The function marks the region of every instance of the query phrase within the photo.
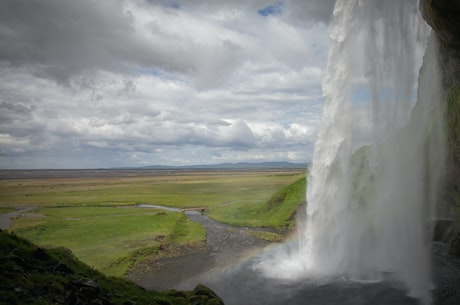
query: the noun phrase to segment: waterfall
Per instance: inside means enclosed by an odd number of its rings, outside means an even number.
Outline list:
[[[314,276],[345,275],[351,280],[374,281],[390,277],[411,295],[424,304],[430,304],[432,284],[430,261],[431,237],[430,233],[442,170],[444,153],[440,72],[437,63],[437,46],[435,38],[430,36],[431,30],[422,19],[416,0],[337,0],[329,33],[331,42],[327,66],[323,78],[323,91],[325,102],[319,135],[315,145],[312,167],[309,172],[307,191],[307,216],[304,224],[300,224],[300,237],[296,244],[284,252],[285,258],[278,252],[276,263],[266,272],[273,276],[291,278]]]

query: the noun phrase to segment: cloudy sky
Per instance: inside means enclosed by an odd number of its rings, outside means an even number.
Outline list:
[[[323,103],[321,80],[328,52],[328,24],[334,0],[286,0],[278,1],[256,0],[187,0],[2,0],[0,8],[0,168],[95,168],[120,166],[177,165],[248,161],[279,161],[306,162],[311,160],[313,145],[317,134]]]

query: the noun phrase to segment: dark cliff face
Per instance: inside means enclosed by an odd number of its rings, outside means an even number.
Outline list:
[[[460,50],[460,20],[459,16],[460,10],[460,0],[422,0],[420,5],[422,13],[425,19],[437,33],[443,44],[451,49]]]
[[[449,253],[453,255],[460,256],[460,0],[421,0],[420,5],[420,9],[424,18],[431,26],[438,38],[440,46],[440,57],[443,74],[443,84],[446,94],[445,106],[446,136],[448,152],[446,167],[446,186],[443,201],[447,202],[452,208],[453,222],[457,232],[450,245]]]
[[[460,9],[460,0],[421,0],[420,5],[423,16],[437,34],[441,45],[445,84],[448,88],[453,85],[460,85]]]
[[[460,204],[460,171],[460,0],[421,0],[420,5],[420,9],[424,18],[428,22],[435,32],[440,42],[440,56],[443,73],[443,84],[447,94],[446,107],[446,129],[448,148],[449,153],[446,167],[447,171],[448,192],[452,195],[453,202],[458,201]]]

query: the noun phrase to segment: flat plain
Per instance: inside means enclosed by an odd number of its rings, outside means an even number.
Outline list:
[[[149,256],[167,255],[168,245],[203,246],[206,236],[202,226],[190,220],[181,212],[175,212],[154,208],[140,208],[141,203],[182,209],[197,208],[203,209],[208,216],[222,222],[239,225],[277,227],[287,226],[289,218],[304,194],[305,182],[305,171],[301,169],[265,169],[260,170],[64,170],[0,171],[0,214],[27,207],[35,207],[34,211],[18,212],[9,230],[42,246],[50,247],[63,246],[71,249],[79,259],[109,275],[123,275],[136,263]],[[282,208],[272,209],[273,205],[287,198],[292,202],[284,212]],[[279,191],[297,181],[294,199],[285,192]]]

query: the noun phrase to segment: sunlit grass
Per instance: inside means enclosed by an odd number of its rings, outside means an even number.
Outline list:
[[[270,196],[261,200],[255,200],[239,202],[231,204],[225,204],[215,207],[209,209],[208,215],[216,220],[234,225],[244,226],[267,227],[289,227],[293,225],[293,221],[292,217],[299,205],[305,202],[306,179],[305,176],[286,186]]]
[[[108,178],[75,178],[53,179],[32,179],[0,180],[0,207],[37,206],[101,206],[132,205],[142,203],[182,207],[204,206],[209,207],[215,206],[225,202],[240,201],[263,200],[283,186],[295,181],[299,174],[276,172],[272,173],[258,172],[242,172],[230,173],[222,172],[210,175],[202,174],[191,174],[163,176]]]
[[[124,177],[0,180],[0,208],[4,211],[10,211],[14,208],[32,206],[38,207],[33,213],[43,217],[21,217],[14,219],[11,230],[42,246],[63,246],[71,249],[76,256],[84,262],[109,275],[124,275],[132,265],[145,257],[159,254],[160,246],[171,244],[190,244],[203,242],[205,238],[205,229],[200,225],[188,219],[184,214],[134,206],[142,203],[178,207],[206,207],[208,215],[220,221],[237,225],[283,227],[290,224],[290,217],[304,196],[298,194],[304,190],[300,184],[305,184],[304,173],[288,171],[259,172],[255,171],[241,172],[224,172],[197,173],[140,177]],[[295,182],[297,186],[291,189],[279,190],[300,179],[304,182]],[[277,236],[257,234],[260,238],[278,240]]]
[[[20,218],[15,220],[11,229],[20,235],[42,246],[63,246],[72,250],[77,257],[89,265],[110,275],[123,275],[131,265],[129,264],[113,266],[113,262],[128,256],[135,251],[146,247],[157,248],[169,239],[176,243],[191,243],[205,240],[205,231],[201,226],[187,219],[183,213],[174,213],[161,211],[153,209],[102,207],[97,208],[79,207],[71,208],[43,208],[36,212],[42,214],[47,218]],[[182,234],[179,239],[174,237],[177,232],[177,226],[181,226]]]

